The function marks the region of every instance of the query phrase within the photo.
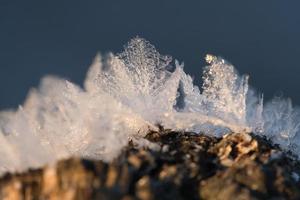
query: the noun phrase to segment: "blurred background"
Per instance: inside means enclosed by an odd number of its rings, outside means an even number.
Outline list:
[[[259,91],[264,92],[266,99],[276,95],[291,97],[295,104],[300,104],[300,66],[298,58],[300,58],[300,0],[265,0],[242,1],[238,0],[219,1],[209,0],[191,0],[187,1],[175,0],[90,0],[86,1],[74,0],[53,0],[49,1],[31,0],[0,0],[0,109],[15,107],[23,102],[29,89],[38,86],[40,78],[47,74],[59,75],[77,83],[81,84],[88,68],[97,52],[120,52],[129,39],[138,35],[152,42],[162,54],[168,54],[185,63],[185,71],[195,77],[196,84],[200,83],[205,54],[209,53],[222,56],[230,62],[234,64],[239,72],[250,74],[250,83]]]

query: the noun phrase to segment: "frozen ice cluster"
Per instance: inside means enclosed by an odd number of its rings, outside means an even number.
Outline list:
[[[253,90],[249,89],[247,75],[239,76],[232,65],[219,57],[207,55],[206,59],[208,66],[204,67],[202,88],[197,87],[190,76],[184,72],[183,65],[176,60],[173,64],[171,56],[162,56],[147,40],[137,37],[129,41],[122,53],[116,54],[110,54],[104,57],[97,55],[87,74],[84,84],[84,88],[58,77],[50,76],[43,78],[39,87],[31,90],[25,103],[15,111],[1,111],[0,116],[0,173],[11,171],[19,171],[53,162],[59,159],[74,156],[104,160],[109,161],[116,157],[130,139],[138,145],[155,146],[142,138],[150,130],[156,130],[158,124],[168,129],[183,131],[203,132],[207,134],[219,136],[229,132],[252,132],[265,135],[275,143],[280,144],[283,149],[292,151],[296,154],[300,153],[299,109],[292,107],[291,101],[277,98],[263,105],[263,98]]]

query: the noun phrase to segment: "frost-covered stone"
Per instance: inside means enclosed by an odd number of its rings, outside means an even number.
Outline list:
[[[183,65],[176,61],[173,65],[171,56],[163,56],[156,50],[154,46],[144,39],[137,37],[129,41],[122,53],[116,54],[110,54],[104,58],[99,53],[88,71],[84,84],[84,88],[58,77],[50,76],[43,78],[39,87],[30,91],[25,104],[15,111],[7,111],[0,113],[0,173],[8,171],[19,171],[32,167],[36,167],[64,158],[74,156],[104,160],[109,161],[116,157],[130,139],[139,145],[150,145],[141,138],[150,130],[156,130],[158,124],[170,130],[202,132],[216,136],[221,136],[229,132],[252,132],[265,135],[284,149],[291,150],[296,154],[300,153],[299,110],[292,107],[291,101],[274,99],[263,108],[263,97],[248,87],[248,76],[239,76],[233,66],[221,58],[209,55],[206,59],[209,65],[204,68],[202,88],[195,86],[191,77],[184,72]]]

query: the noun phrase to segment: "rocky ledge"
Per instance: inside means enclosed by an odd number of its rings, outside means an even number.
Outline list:
[[[52,166],[47,166],[43,169],[31,170],[22,174],[6,174],[0,181],[0,199],[120,199],[124,200],[139,199],[143,200],[150,199],[223,199],[300,199],[300,164],[288,152],[284,152],[264,138],[250,134],[234,133],[218,138],[202,134],[184,133],[162,130],[158,132],[152,132],[147,135],[146,139],[159,145],[158,150],[135,146],[131,141],[119,157],[109,164],[99,161],[77,159],[75,158],[61,161]]]

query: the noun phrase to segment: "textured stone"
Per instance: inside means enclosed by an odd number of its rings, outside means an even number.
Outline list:
[[[229,134],[221,138],[212,137],[202,134],[174,132],[163,130],[147,134],[146,139],[161,147],[156,149],[135,146],[131,141],[116,160],[110,163],[105,163],[100,161],[82,160],[73,158],[61,161],[53,165],[46,166],[42,169],[33,170],[20,174],[7,174],[0,179],[0,199],[54,199],[116,199],[129,200],[140,199],[144,200],[157,199],[237,199],[300,199],[300,184],[299,180],[300,168],[299,162],[294,159],[290,154],[282,151],[264,138],[250,134],[239,133]]]

